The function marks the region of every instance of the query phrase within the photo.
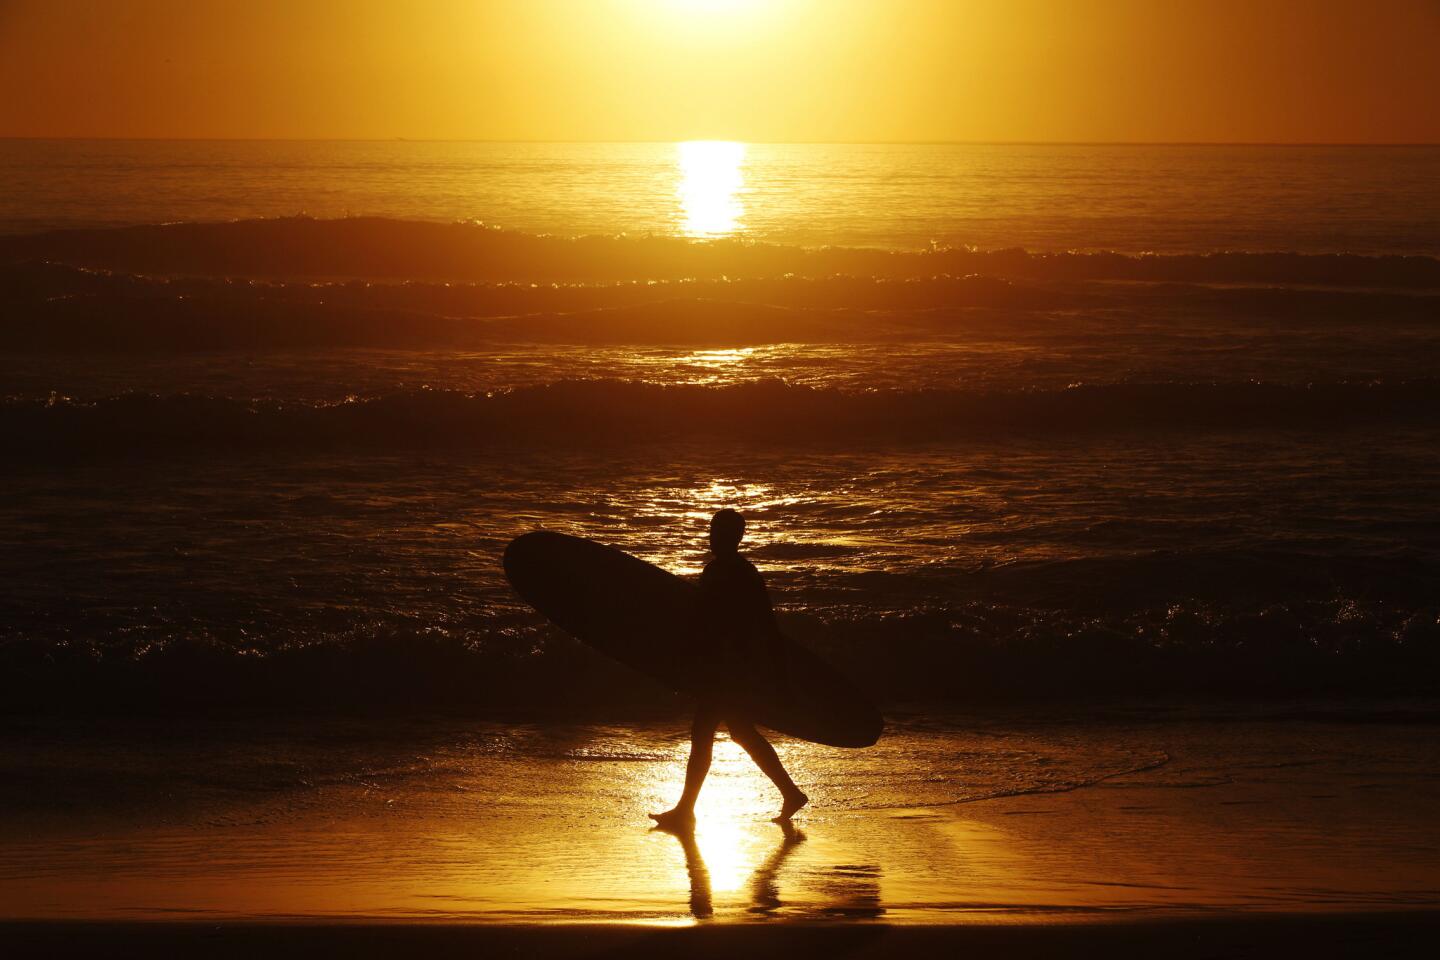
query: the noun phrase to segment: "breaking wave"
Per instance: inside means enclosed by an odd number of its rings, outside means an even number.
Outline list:
[[[1186,255],[1158,255],[940,248],[919,252],[826,247],[811,248],[730,240],[699,242],[667,237],[598,236],[570,238],[503,231],[472,222],[448,223],[370,218],[321,220],[300,217],[216,223],[179,223],[0,237],[0,260],[41,260],[142,274],[246,277],[427,279],[469,282],[596,282],[841,275],[882,278],[919,278],[972,275],[1049,280],[1099,280],[1313,284],[1440,288],[1440,260],[1424,256],[1226,252]]]
[[[12,510],[14,590],[0,598],[0,700],[17,708],[95,704],[134,710],[225,706],[358,709],[573,710],[659,703],[652,686],[558,635],[489,581],[441,616],[350,603],[350,550],[370,537],[325,517],[330,479],[292,478],[308,532],[338,537],[334,567],[306,566],[258,601],[235,602],[227,590],[269,568],[278,550],[270,538],[212,564],[220,579],[192,597],[165,571],[90,588],[86,564],[109,555],[186,558],[192,545],[160,520],[94,529],[88,512],[35,543],[27,511],[41,515],[62,465],[106,475],[134,451],[147,479],[184,460],[168,453],[254,451],[261,456],[192,458],[216,486],[193,501],[218,515],[244,485],[217,466],[252,459],[285,476],[285,451],[354,450],[365,463],[372,452],[448,449],[531,453],[580,450],[581,475],[603,484],[616,447],[655,444],[656,460],[692,441],[760,452],[778,466],[801,444],[851,453],[893,444],[906,457],[928,444],[1019,438],[1206,435],[1199,445],[1260,429],[1325,438],[1277,474],[1345,459],[1361,429],[1377,436],[1376,476],[1417,469],[1404,452],[1431,448],[1440,418],[1440,383],[1425,365],[1440,304],[1440,261],[1433,257],[1227,253],[1168,256],[943,249],[903,252],[627,237],[562,238],[502,232],[474,224],[305,218],[70,231],[0,239],[0,352],[28,379],[0,401],[0,444],[38,479]],[[1440,653],[1430,511],[1434,483],[1422,460],[1416,484],[1383,494],[1373,517],[1304,553],[1323,499],[1273,534],[1268,501],[1240,506],[1265,522],[1243,543],[1223,531],[1168,553],[1145,547],[1058,560],[1046,554],[978,569],[919,562],[799,584],[781,604],[799,611],[786,626],[888,701],[1146,693],[1308,693],[1434,689]],[[899,362],[891,377],[802,383],[804,359],[724,384],[648,382],[627,368],[586,366],[597,345],[899,342],[920,355],[947,337],[980,357],[923,389]],[[254,356],[315,347],[466,347],[539,373],[469,383],[451,376],[368,374],[365,350],[321,366],[300,355],[296,377],[332,378],[302,400]],[[974,375],[986,342],[1004,342],[1017,372],[986,381]],[[1034,490],[1072,468],[1061,456],[1018,466]],[[189,351],[223,351],[228,366],[186,378],[154,374],[204,366]],[[96,481],[92,495],[105,511],[134,494]],[[897,511],[882,539],[903,545],[913,513]],[[1116,473],[1145,467],[1149,442],[1121,458]],[[427,585],[436,569],[385,563]],[[1214,519],[1205,511],[1168,519],[1195,529]],[[485,344],[544,344],[536,350],[484,350]],[[491,557],[473,575],[499,577]],[[66,459],[100,451],[96,465]],[[1095,348],[1079,360],[1071,340]],[[263,514],[266,531],[289,523]]]
[[[844,670],[882,703],[987,702],[1236,695],[1275,698],[1365,694],[1434,694],[1440,659],[1440,629],[1431,569],[1416,561],[1274,554],[1197,557],[1143,555],[1109,561],[1115,577],[1144,579],[1156,561],[1216,573],[1219,580],[1182,599],[1168,583],[1169,597],[1091,597],[1080,609],[1021,595],[1016,578],[1044,591],[1095,570],[1013,569],[991,591],[982,572],[967,578],[993,597],[884,612],[865,604],[826,613],[782,615],[786,632]],[[575,717],[662,714],[684,703],[661,686],[573,641],[534,615],[497,604],[481,622],[434,624],[399,615],[380,621],[339,609],[322,620],[257,611],[237,622],[221,616],[138,627],[121,616],[105,624],[92,615],[11,609],[0,635],[0,689],[7,709],[119,709],[130,713],[251,709],[457,712],[486,715],[555,714]],[[1225,584],[1248,578],[1243,592],[1225,591]]]
[[[0,403],[0,442],[19,447],[73,451],[112,447],[318,446],[359,447],[483,447],[493,444],[626,444],[721,439],[749,442],[912,442],[1143,430],[1236,430],[1313,427],[1328,430],[1370,424],[1432,426],[1440,421],[1440,379],[1393,383],[1345,383],[1299,386],[1255,383],[1115,384],[1000,392],[949,390],[854,392],[798,386],[772,380],[718,387],[607,380],[572,380],[487,394],[418,389],[331,403],[132,393],[87,402],[65,398],[15,399]]]

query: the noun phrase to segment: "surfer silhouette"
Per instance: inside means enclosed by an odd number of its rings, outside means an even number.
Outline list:
[[[734,510],[724,509],[713,515],[708,536],[713,557],[699,577],[699,616],[697,626],[709,651],[703,662],[708,670],[692,726],[691,747],[683,792],[674,809],[651,816],[659,827],[671,830],[685,830],[694,827],[694,808],[711,764],[714,739],[721,724],[781,792],[782,806],[776,822],[787,822],[809,799],[794,783],[769,742],[755,727],[746,708],[747,692],[767,682],[781,696],[785,696],[786,682],[783,643],[763,579],[755,566],[738,552],[745,527],[744,518]]]

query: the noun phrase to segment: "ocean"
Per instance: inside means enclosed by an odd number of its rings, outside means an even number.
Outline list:
[[[1440,189],[1440,147],[629,144],[0,141],[0,443],[0,654],[5,702],[19,709],[425,711],[606,719],[679,711],[682,703],[548,628],[507,589],[498,560],[508,539],[538,527],[598,538],[689,576],[704,564],[706,520],[719,507],[739,508],[752,524],[746,548],[764,574],[787,629],[847,670],[886,707],[1002,701],[1390,695],[1432,691],[1440,654]]]
[[[210,953],[236,930],[278,930],[292,948],[298,923],[451,924],[522,932],[559,923],[593,950],[598,925],[853,924],[867,937],[907,925],[1033,925],[1074,943],[1077,930],[1157,920],[1208,924],[1196,943],[1252,936],[1211,918],[1352,915],[1387,937],[1436,905],[1436,702],[1440,631],[1440,148],[930,145],[280,143],[0,141],[0,790],[0,921],[119,921],[82,927],[99,942],[190,923]],[[537,527],[601,539],[688,577],[703,568],[710,515],[737,508],[786,632],[839,667],[882,706],[888,726],[877,746],[854,752],[777,737],[776,749],[812,802],[782,828],[773,789],[735,743],[721,737],[693,836],[646,829],[678,793],[688,750],[688,701],[565,637],[512,594],[499,565],[507,541]],[[1284,927],[1311,937],[1343,951],[1337,927]],[[72,938],[71,927],[21,929],[21,935]]]
[[[1440,254],[1440,198],[1434,186],[1440,149],[1433,146],[1211,146],[1157,145],[590,143],[0,140],[0,234],[66,228],[307,215],[318,218],[364,216],[449,222],[467,219],[529,234],[738,237],[789,245],[917,249],[935,244],[1003,249],[1188,253],[1221,251]]]

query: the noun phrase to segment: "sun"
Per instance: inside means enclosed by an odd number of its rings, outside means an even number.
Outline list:
[[[774,38],[782,20],[796,16],[798,0],[630,0],[637,31],[649,35],[664,48],[674,50],[684,48],[691,57],[700,51],[738,50],[769,37]]]
[[[733,11],[737,9],[756,6],[761,0],[665,0],[668,4],[684,9],[709,12],[722,12]]]
[[[727,17],[737,14],[754,12],[768,5],[772,5],[778,0],[657,0],[662,9],[672,13],[688,16],[693,15],[706,15],[705,19],[712,23],[714,17]]]

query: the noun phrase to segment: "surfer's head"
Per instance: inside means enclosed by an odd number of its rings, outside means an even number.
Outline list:
[[[717,555],[728,555],[736,552],[745,530],[745,522],[742,516],[734,510],[726,508],[719,511],[714,515],[710,523],[709,539],[712,552]]]

